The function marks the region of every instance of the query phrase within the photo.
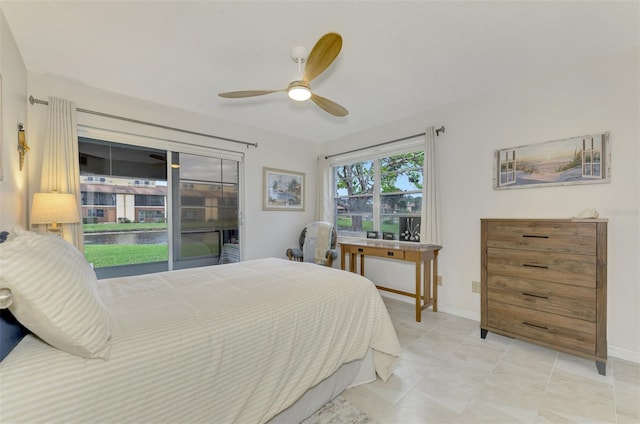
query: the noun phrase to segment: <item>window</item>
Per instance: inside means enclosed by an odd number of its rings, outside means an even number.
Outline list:
[[[84,206],[94,205],[115,206],[116,204],[116,199],[115,194],[111,193],[103,193],[91,191],[81,191],[81,204]],[[87,181],[91,182],[94,180],[89,178]]]
[[[513,150],[510,157],[508,150],[503,153],[505,154],[504,158],[500,157],[499,161],[500,171],[500,186],[512,184],[516,183],[516,173],[517,165],[515,157],[515,150]]]
[[[87,209],[87,216],[89,217],[93,217],[104,218],[105,214],[104,213],[104,209]]]
[[[424,151],[413,151],[333,166],[334,196],[334,223],[338,232],[344,235],[363,236],[369,231],[376,231],[390,235],[397,240],[409,219],[413,222],[419,222],[422,208]]]
[[[602,178],[601,153],[598,143],[594,143],[594,139],[592,136],[588,142],[587,138],[582,140],[581,160],[582,164],[582,176],[586,178]]]
[[[124,145],[80,137],[79,142],[81,196],[85,251],[88,262],[92,262],[99,276],[102,269],[162,262],[166,263],[168,259],[168,237],[165,206],[167,195],[167,180],[166,163],[156,158],[166,156],[166,152],[140,147]],[[147,186],[142,187],[137,183],[143,179],[151,183]]]
[[[165,203],[166,196],[162,195],[136,194],[135,197],[135,206],[155,206],[164,207]]]

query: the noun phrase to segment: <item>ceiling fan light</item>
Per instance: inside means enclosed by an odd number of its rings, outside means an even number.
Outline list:
[[[303,101],[307,100],[311,97],[311,93],[309,89],[307,87],[303,86],[293,86],[288,90],[288,94],[290,98],[296,101]]]

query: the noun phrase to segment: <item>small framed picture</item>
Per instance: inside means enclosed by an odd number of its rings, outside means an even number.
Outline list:
[[[378,237],[378,231],[367,231],[367,238],[370,239],[377,239]]]
[[[420,233],[421,217],[407,216],[405,217],[401,217],[399,222],[400,226],[399,240],[401,241],[420,242]]]
[[[276,211],[305,211],[305,173],[269,168],[264,167],[263,170],[263,210]]]
[[[395,240],[395,233],[393,232],[383,232],[383,239],[386,240]]]

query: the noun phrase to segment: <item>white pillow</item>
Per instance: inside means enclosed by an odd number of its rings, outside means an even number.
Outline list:
[[[0,245],[0,276],[14,295],[14,302],[9,308],[18,321],[47,343],[67,352],[86,358],[99,358],[108,359],[110,351],[110,317],[97,292],[97,281],[95,273],[82,254],[72,245],[55,234],[42,234],[16,229],[14,238]]]

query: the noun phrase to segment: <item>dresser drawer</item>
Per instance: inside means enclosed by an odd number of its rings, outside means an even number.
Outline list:
[[[358,247],[352,252],[359,254],[364,254],[368,256],[391,257],[398,259],[405,259],[405,252],[400,250],[392,250],[386,249],[382,247],[373,247],[367,246],[365,247]]]
[[[487,226],[487,247],[530,250],[591,255],[596,255],[597,232],[595,223],[569,222],[529,221],[488,221]]]
[[[501,330],[519,336],[539,341],[548,344],[589,355],[595,355],[596,331],[596,324],[593,322],[575,319],[537,311],[493,301],[489,299],[489,310],[487,322],[488,326],[496,330]]]
[[[596,256],[591,256],[518,250],[512,250],[489,248],[487,252],[487,275],[502,275],[534,280],[553,282],[592,288],[596,288]]]
[[[551,283],[499,275],[488,275],[488,291],[487,295],[489,300],[540,311],[594,322],[596,318],[596,289],[563,284]]]

